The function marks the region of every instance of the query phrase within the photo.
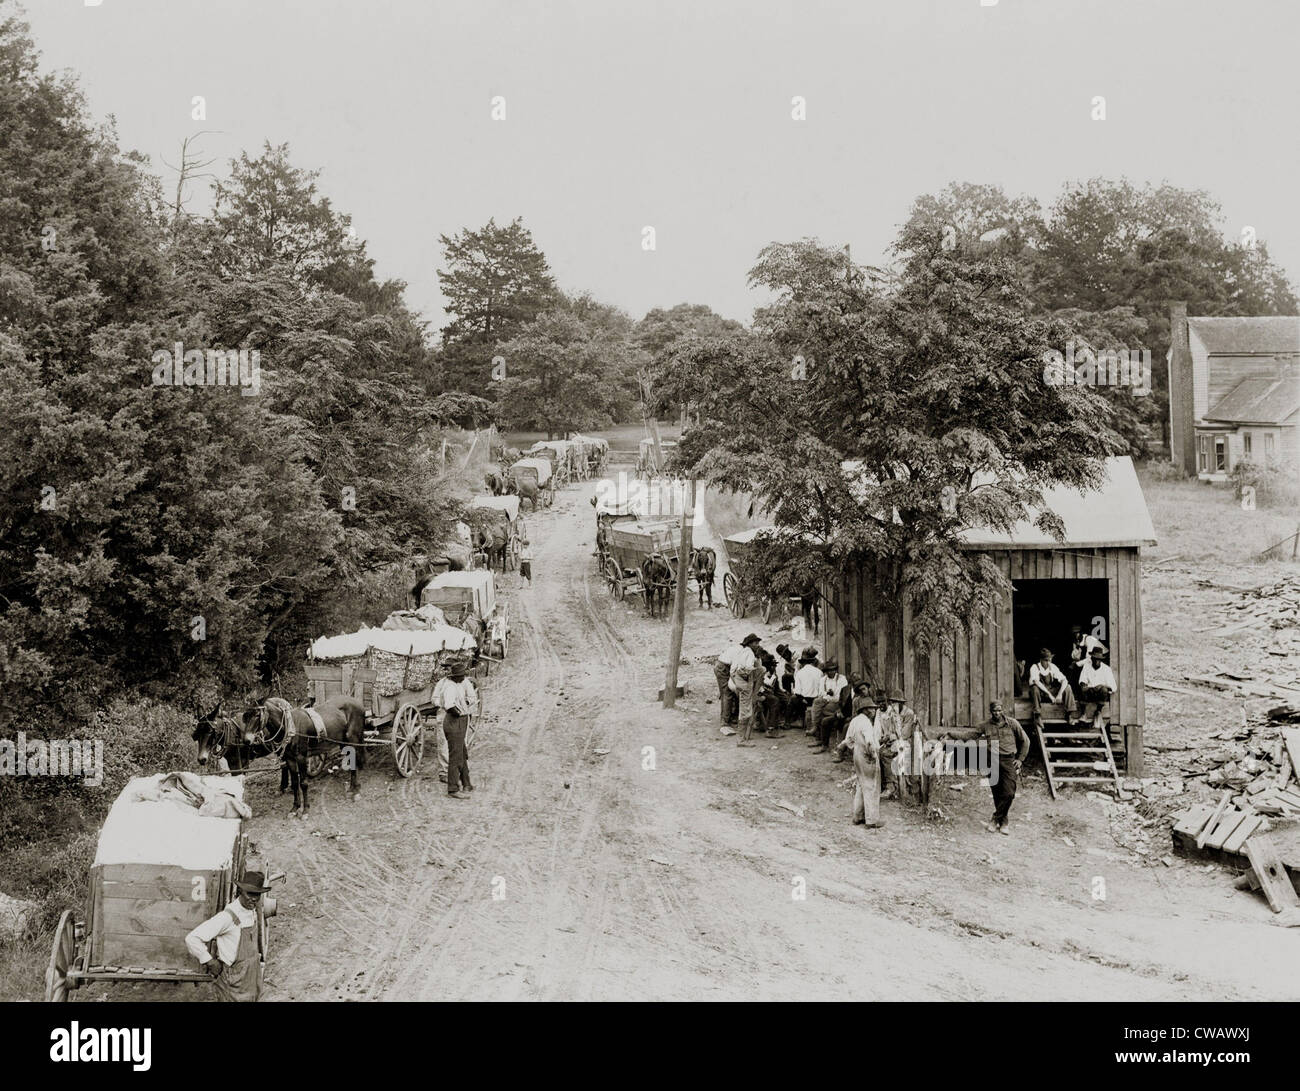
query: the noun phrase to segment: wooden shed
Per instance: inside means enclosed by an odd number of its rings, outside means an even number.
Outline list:
[[[824,653],[837,658],[844,673],[863,672],[885,688],[900,688],[919,717],[935,726],[966,727],[986,720],[989,700],[996,699],[1028,720],[1027,690],[1016,664],[1032,662],[1043,645],[1053,649],[1058,665],[1068,662],[1073,624],[1102,638],[1118,687],[1109,710],[1111,743],[1131,774],[1141,772],[1144,696],[1140,548],[1155,544],[1154,531],[1132,461],[1123,457],[1107,459],[1105,484],[1086,494],[1064,487],[1047,490],[1045,504],[1065,522],[1065,541],[1057,542],[1026,521],[1006,535],[975,528],[964,532],[964,548],[986,552],[1012,582],[1013,592],[975,631],[955,637],[946,649],[921,652],[912,645],[907,611],[886,611],[877,592],[879,574],[864,566],[847,573],[838,601],[863,637],[867,671],[855,642],[832,611],[825,612]]]

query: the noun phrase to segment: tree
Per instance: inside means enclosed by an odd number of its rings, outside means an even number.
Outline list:
[[[539,250],[520,217],[502,228],[492,219],[478,231],[466,229],[451,237],[440,235],[445,267],[436,271],[451,319],[443,329],[440,362],[445,387],[481,395],[489,393],[495,345],[510,339],[546,309],[561,301],[544,254]]]
[[[1007,258],[994,254],[976,259],[937,254],[925,262],[908,262],[897,284],[883,291],[866,275],[845,274],[840,251],[804,242],[792,263],[760,260],[749,276],[780,295],[759,331],[747,338],[697,340],[676,355],[660,376],[658,397],[669,404],[695,391],[703,420],[683,437],[678,465],[722,487],[753,493],[782,529],[754,550],[754,563],[775,594],[802,593],[816,586],[847,626],[854,622],[834,593],[845,568],[858,562],[878,566],[886,599],[911,609],[913,630],[921,647],[945,639],[959,626],[972,625],[1007,588],[1005,578],[985,558],[958,548],[960,530],[973,523],[1007,530],[1025,516],[1059,534],[1059,519],[1040,508],[1044,488],[1061,481],[1081,488],[1098,482],[1101,455],[1122,448],[1104,399],[1084,388],[1049,385],[1043,381],[1043,356],[1063,334],[1060,323],[1035,315]],[[790,349],[797,344],[808,353],[803,369],[791,368]]]
[[[499,405],[503,424],[521,430],[545,430],[549,439],[559,433],[601,428],[611,424],[618,397],[617,379],[627,372],[629,343],[607,329],[593,326],[564,309],[545,312],[512,339],[498,346],[498,353],[505,361],[505,378],[500,381]]]

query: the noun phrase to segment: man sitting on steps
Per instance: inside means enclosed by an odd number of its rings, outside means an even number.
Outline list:
[[[1117,687],[1115,677],[1111,668],[1102,662],[1102,648],[1098,646],[1091,649],[1089,662],[1085,663],[1080,673],[1080,699],[1083,705],[1081,725],[1093,725],[1100,716],[1102,707],[1110,700]]]
[[[1052,651],[1044,646],[1040,651],[1038,661],[1029,667],[1030,694],[1033,710],[1033,720],[1038,726],[1042,726],[1041,706],[1043,702],[1063,705],[1067,721],[1072,718],[1077,708],[1072,690],[1066,677],[1052,661]]]

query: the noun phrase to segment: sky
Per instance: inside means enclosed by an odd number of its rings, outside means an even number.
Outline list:
[[[437,328],[445,321],[437,278],[440,235],[522,216],[565,291],[588,291],[636,316],[681,302],[706,303],[725,316],[747,322],[765,297],[745,280],[762,246],[809,236],[851,248],[854,260],[881,264],[914,199],[956,181],[994,183],[1050,206],[1066,183],[1100,176],[1207,189],[1222,205],[1227,236],[1250,226],[1295,283],[1300,283],[1299,143],[1294,136],[1300,93],[1295,54],[1300,8],[1293,0],[858,0],[849,4],[804,0],[551,0],[25,0],[44,68],[76,72],[94,116],[115,116],[121,146],[148,154],[169,191],[182,138],[213,129],[198,145],[221,168],[241,151],[288,141],[295,166],[322,170],[318,185],[366,241],[380,277],[406,280],[408,302]],[[189,207],[205,212],[210,198],[201,184]],[[205,98],[206,120],[192,119],[194,96]],[[494,96],[505,99],[505,120],[492,119]],[[792,119],[794,96],[804,99],[806,120]],[[1105,97],[1105,121],[1091,119],[1098,95]],[[646,226],[654,227],[654,250],[642,247]]]

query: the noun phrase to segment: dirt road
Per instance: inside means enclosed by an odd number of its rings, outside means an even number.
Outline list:
[[[690,607],[682,672],[690,694],[670,713],[654,703],[669,633],[665,621],[645,619],[639,604],[612,602],[593,569],[590,484],[562,491],[551,510],[527,516],[538,558],[534,587],[503,577],[513,626],[509,662],[487,682],[487,712],[470,761],[477,789],[467,802],[449,799],[428,756],[420,776],[402,782],[386,758],[367,769],[362,798],[350,803],[340,776],[319,783],[310,821],[289,821],[287,803],[264,777],[252,788],[255,839],[290,873],[273,933],[268,999],[1019,999],[1296,998],[1297,935],[1269,926],[1267,908],[1233,891],[1222,868],[1140,866],[1111,838],[1101,804],[1078,795],[1052,802],[1039,777],[1028,778],[1015,805],[1013,837],[986,834],[988,792],[974,781],[940,794],[951,821],[933,822],[886,802],[884,830],[868,831],[849,823],[848,767],[811,754],[801,736],[742,750],[718,733],[711,656],[758,624]],[[781,636],[758,627],[768,648]]]

